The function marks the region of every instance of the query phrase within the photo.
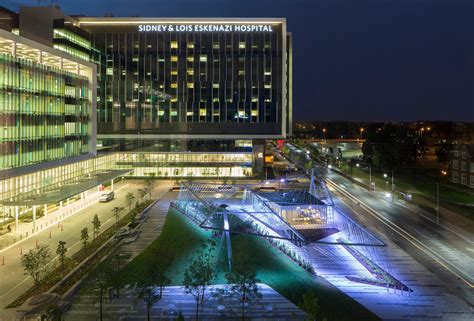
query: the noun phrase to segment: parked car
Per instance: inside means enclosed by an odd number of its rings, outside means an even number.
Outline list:
[[[110,192],[106,192],[99,196],[99,202],[108,202],[112,200],[113,200],[115,195],[113,191],[108,191]]]

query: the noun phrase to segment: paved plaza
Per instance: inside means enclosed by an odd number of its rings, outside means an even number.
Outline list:
[[[251,301],[246,308],[246,315],[249,320],[305,320],[305,314],[294,305],[267,285],[258,284],[263,297],[256,301]],[[186,319],[194,320],[196,304],[193,296],[185,293],[183,287],[175,286],[165,287],[163,299],[153,306],[151,310],[152,320],[174,320],[181,311]],[[239,300],[234,296],[220,293],[219,289],[225,289],[224,285],[212,287],[208,292],[208,296],[200,312],[200,319],[207,320],[241,319],[241,308]],[[104,305],[104,320],[146,320],[146,305],[142,302],[134,303],[134,293],[132,289],[124,290],[120,298],[115,298]],[[78,302],[76,302],[66,315],[66,321],[96,320],[98,316],[98,307],[91,296],[81,295]]]

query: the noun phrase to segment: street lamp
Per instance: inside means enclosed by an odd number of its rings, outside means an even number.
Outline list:
[[[282,177],[279,181],[279,185],[278,189],[280,192],[281,188],[281,183],[284,183],[285,181],[284,177],[283,179]]]
[[[321,131],[323,131],[324,139],[325,141],[326,139],[326,128],[322,128],[324,129]]]

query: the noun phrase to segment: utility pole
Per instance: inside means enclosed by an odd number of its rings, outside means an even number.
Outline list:
[[[437,215],[436,220],[438,224],[439,222],[439,184],[437,181],[437,200],[436,211]]]
[[[393,169],[392,172],[392,194],[394,191],[394,178]]]

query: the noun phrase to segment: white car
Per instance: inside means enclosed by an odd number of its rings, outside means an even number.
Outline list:
[[[106,192],[99,196],[99,202],[108,202],[112,200],[113,200],[115,195],[113,191],[108,191],[110,192]]]

